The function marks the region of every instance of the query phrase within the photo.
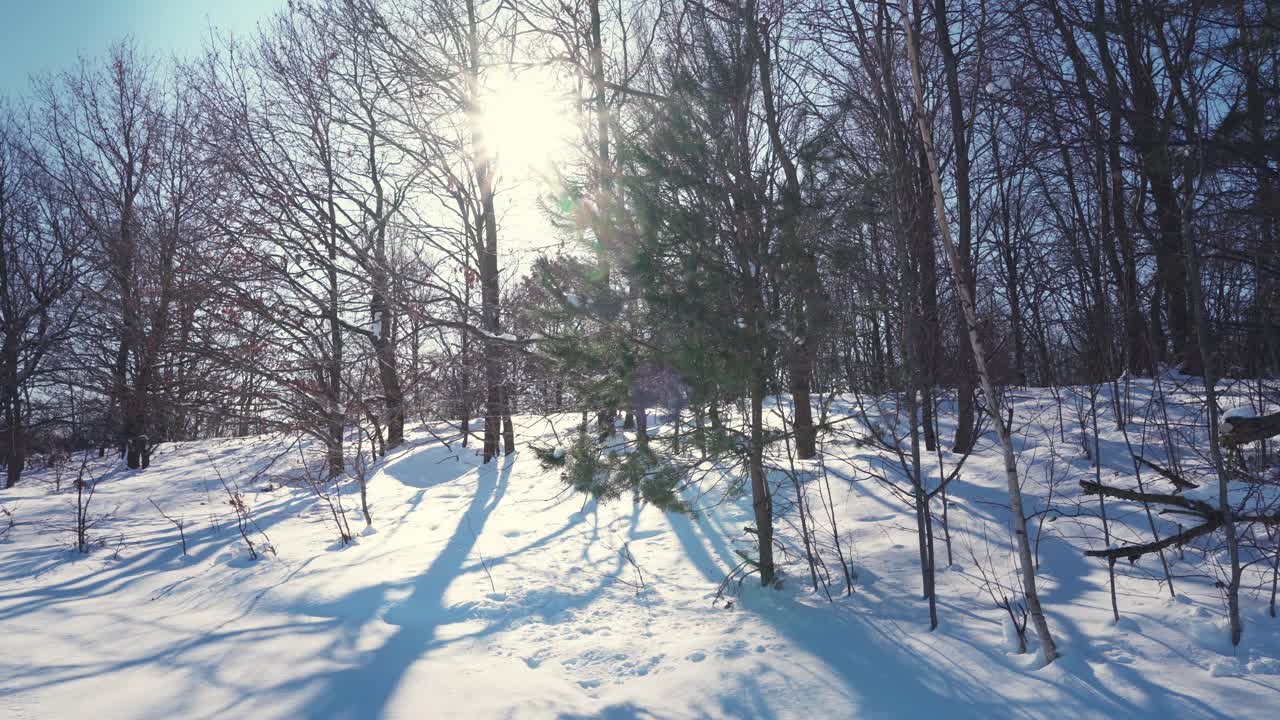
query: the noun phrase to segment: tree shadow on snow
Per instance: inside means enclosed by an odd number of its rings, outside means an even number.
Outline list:
[[[448,542],[428,568],[411,583],[408,597],[396,603],[385,616],[386,622],[397,626],[395,632],[375,649],[357,658],[354,664],[322,675],[298,679],[298,683],[313,688],[312,695],[296,716],[310,718],[368,718],[382,715],[405,674],[413,663],[438,644],[437,631],[440,626],[456,620],[444,603],[444,596],[450,585],[459,575],[489,516],[505,494],[514,462],[512,458],[476,469],[478,479],[474,495]],[[316,608],[315,612],[340,617],[343,626],[354,633],[384,605],[384,599],[393,584],[382,584],[359,590],[327,607]],[[417,456],[413,454],[399,463],[401,472],[417,474],[421,463],[405,462]],[[389,473],[397,468],[385,468]]]
[[[462,447],[458,442],[448,447],[439,441],[431,440],[426,443],[427,447],[410,447],[384,462],[378,469],[380,474],[384,474],[411,488],[425,489],[449,483],[477,466],[474,461],[475,449]]]
[[[793,646],[814,656],[842,682],[838,690],[849,706],[835,713],[871,717],[934,716],[955,718],[1040,717],[1054,714],[1041,704],[1004,696],[998,687],[991,687],[989,669],[973,667],[945,653],[921,648],[919,626],[893,612],[893,608],[915,604],[916,598],[877,597],[877,604],[865,608],[856,601],[814,606],[805,604],[789,591],[769,591],[745,585],[734,612],[754,612]],[[1138,688],[1146,701],[1127,699],[1111,691],[1088,661],[1094,653],[1089,640],[1072,623],[1051,615],[1050,621],[1058,630],[1067,654],[1052,670],[1036,671],[1023,669],[1024,656],[1012,656],[964,637],[948,634],[946,640],[964,643],[984,656],[986,663],[1023,677],[1019,685],[1042,685],[1046,696],[1071,696],[1076,707],[1088,708],[1095,717],[1184,716],[1217,717],[1213,708],[1188,695],[1153,682],[1124,666],[1118,670],[1129,686]],[[714,517],[668,516],[685,553],[709,583],[719,583],[738,560],[725,541],[727,528]],[[744,686],[770,682],[770,675],[783,674],[776,682],[790,686],[786,665],[760,663],[759,674],[736,691],[723,693],[717,701],[721,706],[708,716],[773,717],[778,712],[768,705],[768,692],[753,699]],[[1054,537],[1044,549],[1067,574],[1053,595],[1076,598],[1088,589],[1086,561],[1066,543]],[[874,588],[861,588],[860,595],[874,595]],[[943,612],[959,611],[943,602]]]

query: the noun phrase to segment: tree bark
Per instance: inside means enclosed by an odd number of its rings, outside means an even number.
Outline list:
[[[327,269],[327,321],[329,325],[329,351],[326,372],[327,377],[328,425],[327,464],[330,477],[336,477],[341,474],[345,467],[343,446],[345,418],[341,400],[342,362],[343,341],[340,315],[337,261],[337,224],[332,173],[330,175],[328,192],[327,243],[328,260]]]
[[[472,149],[476,178],[481,201],[481,216],[476,238],[482,301],[482,327],[491,339],[500,332],[496,218],[492,180],[492,163],[479,124],[472,124]],[[502,430],[502,399],[503,365],[500,355],[500,343],[487,338],[483,344],[486,392],[483,458],[486,463],[499,455]],[[474,103],[480,95],[480,50],[478,23],[474,0],[467,0],[468,36],[470,59],[468,71],[470,100]]]
[[[974,297],[968,285],[960,280],[966,268],[953,241],[947,220],[945,202],[929,118],[923,95],[919,54],[915,33],[909,18],[904,13],[903,23],[907,36],[916,111],[921,136],[929,166],[934,192],[934,207],[944,246],[956,283],[967,326],[974,362],[986,401],[985,406],[1001,442],[1015,537],[1020,560],[1023,589],[1031,619],[1039,638],[1046,663],[1051,663],[1057,658],[1057,651],[1039,600],[1031,548],[1027,530],[1015,455],[1009,427],[1005,424],[995,400],[995,394],[986,365],[984,347],[979,335]],[[920,0],[913,0],[918,11]]]
[[[956,213],[958,228],[958,246],[959,272],[953,273],[958,296],[962,291],[972,297],[976,295],[976,284],[970,265],[972,239],[972,213],[970,187],[970,167],[969,146],[959,79],[958,62],[952,45],[947,21],[945,0],[934,0],[934,15],[936,36],[943,62],[953,148]],[[977,439],[973,377],[974,366],[970,358],[976,353],[967,334],[961,331],[959,342],[960,347],[957,386],[958,419],[953,446],[953,451],[962,453],[971,450]],[[963,316],[959,320],[968,322]]]
[[[1169,322],[1169,333],[1175,358],[1188,374],[1201,374],[1202,359],[1193,324],[1187,290],[1188,278],[1182,245],[1181,211],[1174,187],[1169,158],[1170,123],[1156,116],[1160,104],[1153,75],[1142,45],[1147,30],[1138,27],[1131,0],[1119,0],[1116,4],[1115,18],[1121,33],[1130,77],[1131,101],[1130,116],[1134,139],[1155,208],[1157,229],[1152,241],[1156,262],[1156,273],[1165,295]],[[1158,322],[1158,316],[1152,316],[1152,323]]]
[[[779,221],[782,248],[792,277],[795,296],[792,318],[793,345],[787,352],[790,390],[794,409],[793,427],[795,435],[797,455],[800,459],[810,459],[816,455],[816,429],[812,418],[811,399],[813,348],[811,336],[819,314],[821,283],[814,254],[800,238],[803,203],[797,168],[782,139],[779,114],[771,72],[771,53],[768,21],[762,17],[758,22],[754,15],[755,4],[750,2],[746,19],[748,40],[752,43],[759,75],[766,123],[773,153],[783,168],[782,212]]]
[[[773,508],[771,494],[763,464],[763,401],[767,391],[767,379],[764,360],[757,351],[757,357],[753,364],[751,399],[751,414],[749,464],[758,551],[758,567],[762,585],[769,587],[775,582],[775,569],[772,544],[773,535],[772,514]]]
[[[400,380],[397,366],[394,317],[380,295],[375,295],[372,303],[379,325],[379,332],[374,344],[378,365],[380,382],[383,394],[384,420],[386,427],[386,451],[394,449],[403,443],[404,425],[404,392]]]

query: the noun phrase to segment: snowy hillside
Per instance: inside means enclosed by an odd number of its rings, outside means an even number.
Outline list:
[[[601,504],[565,490],[557,469],[544,467],[525,443],[556,446],[549,420],[517,417],[521,450],[513,457],[482,466],[475,454],[421,429],[379,466],[368,484],[374,525],[342,547],[329,510],[298,477],[296,452],[280,437],[164,445],[144,473],[94,461],[89,470],[103,475],[91,504],[93,551],[85,557],[72,551],[76,495],[69,488],[79,456],[63,468],[59,493],[48,469],[0,495],[16,524],[0,544],[0,716],[7,718],[429,718],[1194,717],[1272,718],[1280,704],[1280,622],[1266,615],[1266,596],[1245,594],[1245,642],[1232,657],[1220,597],[1192,548],[1170,555],[1178,596],[1171,600],[1154,557],[1117,565],[1120,624],[1112,623],[1105,562],[1081,554],[1096,543],[1076,481],[1094,477],[1069,415],[1064,444],[1049,391],[1023,391],[1013,400],[1029,511],[1045,506],[1051,486],[1060,510],[1038,538],[1043,597],[1063,658],[1040,670],[1034,653],[1018,654],[1004,615],[983,589],[982,573],[1007,574],[1009,557],[1000,455],[987,436],[950,491],[951,565],[939,558],[939,628],[931,634],[920,588],[913,513],[867,471],[886,468],[890,457],[855,441],[856,432],[828,434],[824,456],[839,528],[857,574],[854,593],[830,601],[811,587],[808,568],[793,556],[780,590],[759,589],[753,577],[717,600],[717,587],[738,561],[733,542],[752,521],[749,496],[723,501],[709,489],[690,518],[623,501]],[[1102,426],[1103,475],[1117,485],[1134,472],[1123,438],[1109,419]],[[250,560],[219,476],[243,491],[259,560]],[[1122,539],[1139,538],[1146,519],[1141,511],[1115,502],[1112,528]],[[780,528],[787,522],[789,483],[776,472]],[[342,497],[354,530],[363,527],[353,486]],[[1146,429],[1141,413],[1128,432],[1136,445]],[[178,529],[157,508],[182,524],[189,556],[183,556]],[[834,404],[837,418],[857,407],[847,398]],[[562,437],[576,418],[556,420]]]

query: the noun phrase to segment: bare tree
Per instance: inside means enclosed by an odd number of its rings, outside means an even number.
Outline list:
[[[1036,630],[1046,663],[1051,663],[1057,656],[1057,651],[1039,600],[1030,541],[1027,531],[1010,425],[1002,418],[993,385],[987,369],[984,345],[979,335],[975,301],[971,291],[959,280],[957,286],[967,325],[974,361],[984,396],[986,408],[999,437],[1003,452],[1015,539],[1018,547],[1023,589],[1032,623]],[[930,121],[923,93],[918,45],[911,19],[904,14],[903,25],[907,33],[917,117],[934,191],[936,218],[953,276],[963,279],[965,269],[951,236]],[[918,16],[919,0],[914,0]]]
[[[50,183],[38,174],[38,165],[30,155],[35,152],[13,112],[0,106],[0,410],[3,424],[6,467],[5,488],[17,484],[25,467],[28,428],[32,418],[33,402],[53,381],[48,361],[55,348],[66,340],[79,317],[80,297],[77,291],[83,226],[64,212],[61,203],[52,195]]]

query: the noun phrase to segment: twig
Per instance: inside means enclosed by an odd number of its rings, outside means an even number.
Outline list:
[[[175,519],[167,515],[159,505],[149,495],[148,500],[157,510],[164,519],[175,525],[179,533],[183,555],[185,558],[188,554],[184,531],[185,519],[183,518]]]

